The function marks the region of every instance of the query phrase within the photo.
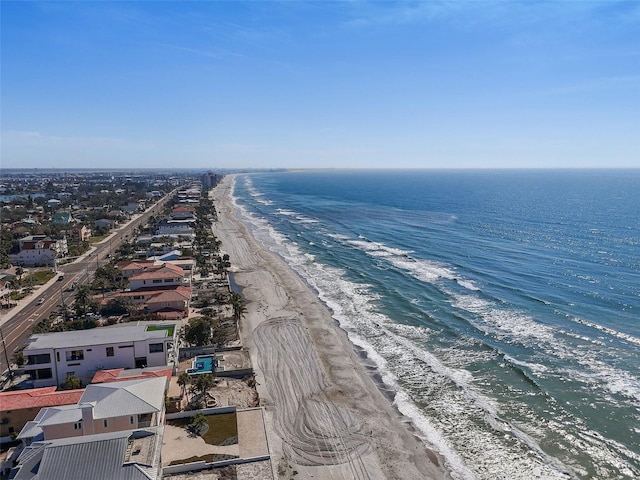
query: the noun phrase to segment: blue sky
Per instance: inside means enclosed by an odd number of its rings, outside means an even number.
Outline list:
[[[501,1],[437,2],[323,1],[183,2],[1,2],[1,92],[2,168],[100,167],[189,168],[338,167],[369,168],[640,167],[640,2],[530,2]]]

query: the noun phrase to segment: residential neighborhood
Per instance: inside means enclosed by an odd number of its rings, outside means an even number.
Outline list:
[[[238,335],[238,323],[244,312],[242,297],[232,290],[228,276],[229,260],[212,233],[211,225],[216,219],[215,208],[206,194],[222,177],[210,172],[196,176],[87,173],[53,175],[45,180],[29,173],[3,179],[0,287],[0,333],[8,335],[25,322],[29,329],[23,345],[2,345],[7,367],[1,378],[0,406],[1,478],[41,480],[47,478],[161,479],[196,471],[211,472],[209,478],[225,478],[231,468],[236,478],[272,478],[265,432],[249,356]],[[20,324],[19,319],[34,305],[36,310]],[[90,454],[95,460],[90,465],[81,460]],[[250,460],[240,452],[252,452]]]

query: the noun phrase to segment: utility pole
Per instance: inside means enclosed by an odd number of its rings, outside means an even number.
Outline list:
[[[62,310],[65,323],[67,319],[67,310],[65,304],[63,292],[62,287],[62,285],[60,285],[60,290],[61,300]]]
[[[7,365],[7,366],[9,373],[9,378],[13,380],[13,373],[11,369],[11,364],[8,357],[4,336],[1,329],[0,330],[0,335],[2,342],[5,358]]]

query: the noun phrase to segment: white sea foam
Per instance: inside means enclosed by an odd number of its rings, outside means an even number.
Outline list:
[[[291,217],[298,221],[295,223],[319,223],[319,221],[291,210],[278,208],[277,213],[281,215]]]
[[[347,331],[351,341],[367,352],[368,357],[376,364],[384,382],[397,390],[396,405],[401,412],[412,419],[427,440],[434,445],[454,470],[454,477],[464,479],[475,478],[475,472],[482,478],[505,478],[524,480],[534,475],[538,478],[568,478],[567,469],[557,460],[545,454],[528,432],[518,428],[500,418],[498,406],[475,388],[473,376],[464,369],[464,358],[460,357],[456,362],[461,368],[454,368],[420,346],[434,333],[426,328],[398,324],[374,310],[375,296],[370,286],[347,281],[342,270],[317,263],[314,258],[302,253],[299,248],[265,222],[253,217],[246,210],[241,213],[252,225],[257,237],[268,247],[276,252],[318,292],[320,297],[333,312],[334,316]],[[548,352],[557,346],[561,347],[560,355],[571,355],[550,327],[539,329],[540,325],[523,313],[511,312],[473,294],[465,295],[462,300],[456,298],[456,293],[448,291],[459,307],[470,307],[477,317],[480,330],[527,342],[540,342]],[[402,253],[392,252],[379,247],[369,249],[378,257],[390,262],[399,257],[413,252]],[[421,392],[433,392],[432,396],[424,399],[435,416],[427,416],[416,403],[416,396]],[[483,419],[496,430],[504,432],[504,437],[480,427],[479,419]],[[417,392],[409,392],[399,385],[399,377],[405,386],[407,381],[415,382]],[[533,453],[527,453],[504,438],[516,438]],[[342,243],[352,242],[349,237],[336,234],[326,235]],[[544,373],[544,366],[532,363],[526,363],[532,370]],[[601,457],[604,453],[602,446],[594,444],[593,448]],[[417,278],[413,271],[404,269]],[[490,319],[495,314],[500,318]]]
[[[412,257],[413,250],[405,250],[388,246],[383,243],[366,240],[352,240],[341,238],[340,239],[374,257],[383,257],[392,265],[397,268],[405,271],[417,279],[424,282],[433,284],[443,279],[454,280],[460,285],[465,288],[474,291],[480,290],[473,281],[466,279],[459,279],[454,270],[442,263]]]
[[[514,358],[508,355],[504,355],[504,359],[518,366],[527,368],[534,372],[539,373],[545,373],[549,371],[548,367],[537,363],[521,361]]]
[[[475,314],[477,319],[471,322],[483,332],[500,336],[517,343],[542,349],[549,358],[557,357],[566,361],[553,368],[564,376],[598,389],[603,388],[610,393],[624,396],[636,402],[640,402],[640,380],[629,372],[611,366],[600,359],[600,345],[594,343],[591,338],[587,338],[578,345],[570,345],[560,337],[564,332],[537,322],[529,316],[519,312],[498,307],[491,302],[473,295],[456,295],[450,292],[455,299],[454,306]],[[534,370],[539,374],[547,373],[552,366],[548,366],[543,370]],[[566,366],[571,364],[581,365],[579,369]],[[580,336],[571,335],[572,338],[580,340]]]
[[[620,332],[614,329],[589,321],[580,318],[574,317],[572,321],[598,330],[612,336],[617,338],[628,342],[640,346],[640,338],[634,336],[623,332]]]

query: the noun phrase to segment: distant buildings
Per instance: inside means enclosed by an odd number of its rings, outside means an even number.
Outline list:
[[[212,188],[218,184],[222,177],[221,175],[215,174],[212,172],[208,172],[201,175],[201,179],[202,185],[204,189],[208,190]]]

